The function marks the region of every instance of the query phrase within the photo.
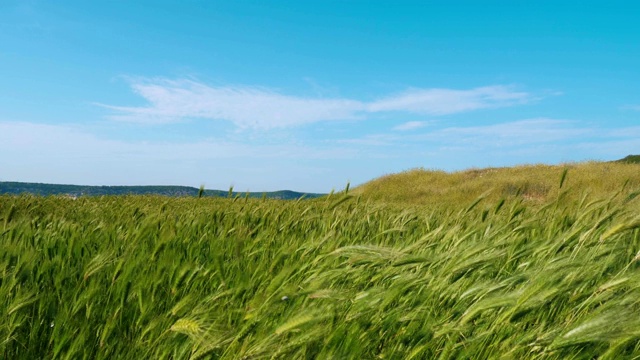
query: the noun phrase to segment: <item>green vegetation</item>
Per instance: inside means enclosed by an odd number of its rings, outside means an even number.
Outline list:
[[[550,181],[544,197],[531,200],[524,189],[491,194],[466,201],[472,192],[483,190],[482,186],[447,204],[442,194],[427,206],[416,200],[411,207],[375,200],[367,185],[323,198],[293,201],[241,198],[133,196],[69,197],[0,196],[0,359],[260,359],[426,359],[489,358],[560,359],[627,359],[640,353],[640,199],[640,185],[620,165],[638,172],[636,165],[610,164],[608,180],[595,176],[588,187],[580,166],[549,168],[541,180]],[[450,177],[480,178],[457,172]],[[515,168],[512,181],[515,185],[520,168]]]
[[[624,158],[616,161],[616,162],[627,163],[633,163],[637,164],[640,163],[640,155],[629,155]]]

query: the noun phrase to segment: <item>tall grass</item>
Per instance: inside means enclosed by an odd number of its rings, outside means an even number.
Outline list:
[[[598,198],[571,187],[571,170],[563,176],[563,192],[535,206],[519,197],[497,200],[487,197],[464,203],[407,209],[386,206],[347,194],[334,194],[326,198],[291,202],[248,198],[210,199],[175,199],[131,196],[69,199],[57,197],[0,197],[0,359],[53,359],[244,359],[277,358],[376,359],[533,358],[556,359],[627,358],[640,354],[640,222],[637,199],[619,191]]]

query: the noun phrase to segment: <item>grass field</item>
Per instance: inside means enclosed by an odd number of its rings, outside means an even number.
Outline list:
[[[0,196],[0,359],[263,359],[455,359],[459,358],[620,359],[640,356],[640,211],[638,165],[609,164],[608,179],[579,172],[581,166],[551,168],[524,180],[512,174],[483,183],[491,172],[442,174],[442,184],[454,184],[459,176],[481,184],[448,198],[446,185],[430,182],[431,194],[423,183],[404,182],[413,201],[379,193],[402,191],[378,186],[380,181],[397,181],[390,176],[346,193],[311,200],[287,201],[252,199],[174,198],[143,196],[65,198],[61,197]],[[544,196],[532,197],[530,188],[545,188]]]

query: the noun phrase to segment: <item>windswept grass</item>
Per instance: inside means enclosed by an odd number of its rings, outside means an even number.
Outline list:
[[[486,198],[446,206],[399,209],[351,195],[338,194],[327,198],[292,202],[238,198],[226,199],[170,199],[159,197],[45,198],[26,196],[0,198],[0,359],[263,359],[420,359],[495,358],[554,359],[629,358],[640,354],[640,226],[638,200],[619,188],[602,197],[580,191],[574,174],[580,170],[570,169],[560,191],[561,168],[549,193],[535,206],[522,197]],[[629,191],[638,190],[638,184],[628,183]]]

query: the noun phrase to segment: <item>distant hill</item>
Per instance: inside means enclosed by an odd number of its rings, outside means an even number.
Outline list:
[[[629,163],[640,163],[640,155],[629,155],[625,157],[625,158],[617,160],[614,162]]]
[[[0,194],[22,194],[24,193],[43,196],[54,195],[83,196],[118,195],[159,195],[176,197],[183,196],[198,196],[199,192],[198,188],[183,186],[95,186],[73,185],[44,184],[40,183],[8,182],[0,182]],[[272,199],[282,199],[287,200],[303,198],[315,198],[323,196],[325,194],[309,193],[304,193],[286,190],[271,192],[232,192],[230,196],[248,196],[252,198],[259,198],[264,197]],[[229,197],[229,191],[217,190],[205,190],[202,196],[213,197]]]
[[[623,159],[607,162],[589,162],[554,165],[526,165],[498,168],[472,169],[455,172],[447,172],[438,170],[414,169],[395,174],[386,175],[363,184],[353,189],[350,194],[358,195],[366,199],[392,204],[407,205],[469,204],[482,195],[489,201],[497,202],[501,199],[520,198],[526,201],[540,203],[557,198],[562,190],[572,189],[566,196],[579,197],[585,194],[595,197],[610,197],[617,193],[634,198],[640,193],[640,155],[631,155]]]

